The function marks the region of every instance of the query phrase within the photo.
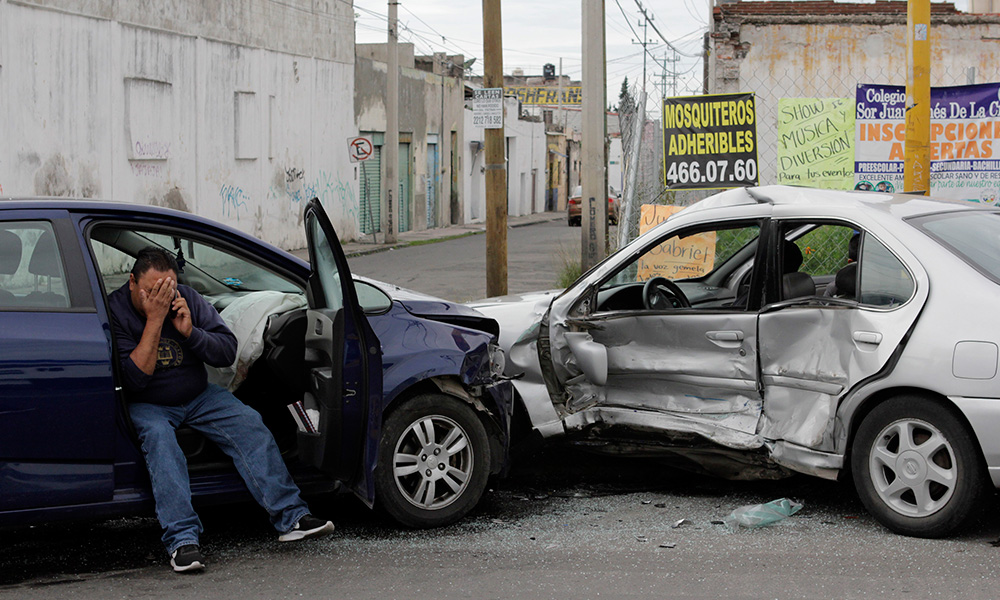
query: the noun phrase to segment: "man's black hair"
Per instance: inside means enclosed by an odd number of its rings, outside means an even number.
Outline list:
[[[153,246],[147,246],[139,251],[136,257],[135,263],[131,271],[132,275],[138,280],[144,273],[151,269],[162,272],[171,271],[176,275],[180,271],[178,264],[174,257],[167,251],[162,248]]]

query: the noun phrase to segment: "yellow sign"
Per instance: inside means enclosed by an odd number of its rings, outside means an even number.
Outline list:
[[[554,86],[506,86],[506,91],[517,95],[523,105],[559,105],[559,88]],[[562,87],[563,96],[562,105],[582,105],[582,87],[578,86]]]
[[[854,185],[855,156],[854,151],[855,121],[855,104],[853,99],[839,98],[780,98],[778,105],[778,138],[777,154],[778,166],[777,183],[782,184],[804,185],[829,189],[851,189]]]
[[[673,237],[647,252],[639,259],[638,266],[637,281],[645,281],[653,277],[660,276],[672,280],[684,279],[703,276],[713,269],[714,265],[716,242],[716,235],[714,231],[681,238]],[[639,229],[641,235],[673,214],[680,211],[684,207],[657,205],[641,205]]]

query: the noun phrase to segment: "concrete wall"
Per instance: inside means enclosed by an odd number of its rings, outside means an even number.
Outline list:
[[[354,84],[353,53],[353,23],[339,2],[293,0],[280,5],[260,0],[239,3],[178,0],[173,2],[55,1],[31,2],[0,1],[0,184],[4,195],[82,196],[173,207],[222,221],[288,250],[305,246],[302,213],[305,199],[318,195],[343,240],[358,237],[356,171],[348,159],[347,138],[357,133],[351,108]]]
[[[777,102],[782,97],[854,97],[857,83],[906,84],[906,18],[897,15],[803,17],[799,16],[755,16],[716,21],[709,37],[711,46],[707,68],[708,93],[756,92],[757,97],[760,182],[766,184],[776,182]],[[976,83],[1000,81],[1000,18],[996,15],[953,15],[933,18],[931,28],[932,57],[931,86],[966,85],[970,68],[975,68]]]
[[[504,98],[507,165],[508,215],[518,216],[545,211],[545,174],[548,149],[544,123],[518,119],[518,101],[514,98]],[[485,199],[485,130],[473,126],[471,104],[465,112],[465,122],[467,145],[464,150],[467,178],[465,184],[465,222],[483,222],[486,216]]]
[[[438,227],[450,224],[453,220],[451,196],[451,157],[453,133],[457,150],[463,148],[464,131],[464,85],[461,79],[439,75],[401,65],[399,83],[399,128],[402,140],[408,133],[411,137],[411,159],[412,163],[410,217],[411,230],[428,229],[428,223]],[[386,120],[385,91],[386,87],[387,65],[383,62],[363,57],[360,52],[356,59],[354,80],[356,85],[353,104],[358,130],[365,132],[385,132]],[[427,182],[435,176],[428,163],[428,143],[437,134],[437,148],[439,156],[437,213],[428,218],[427,193]],[[459,194],[456,218],[461,213],[461,194]],[[386,187],[383,183],[382,189],[383,203]],[[381,177],[384,182],[384,160]]]

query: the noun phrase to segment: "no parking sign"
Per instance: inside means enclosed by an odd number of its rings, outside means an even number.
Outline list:
[[[370,139],[363,137],[354,137],[348,139],[349,147],[349,153],[351,162],[359,162],[367,160],[372,156],[373,150],[373,146]]]

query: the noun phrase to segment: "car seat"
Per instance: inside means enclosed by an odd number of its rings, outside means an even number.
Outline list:
[[[48,287],[47,291],[35,290],[28,294],[25,299],[25,304],[31,306],[56,307],[67,307],[66,297],[51,291],[51,277],[63,278],[63,274],[60,265],[54,237],[51,231],[44,231],[37,241],[32,252],[28,267],[30,273],[37,276],[44,276],[48,278]]]
[[[22,254],[22,245],[20,237],[8,230],[0,230],[0,275],[12,275],[16,273],[20,265]],[[16,302],[16,296],[8,290],[0,288],[0,306],[13,306]]]
[[[802,252],[794,242],[785,239],[783,246],[782,300],[801,297],[807,297],[816,295],[815,281],[806,273],[798,271],[803,262]]]

